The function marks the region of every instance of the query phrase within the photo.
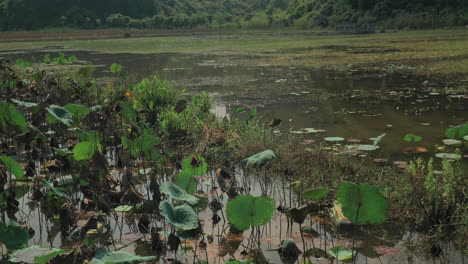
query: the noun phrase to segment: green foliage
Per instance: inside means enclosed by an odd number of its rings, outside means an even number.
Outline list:
[[[95,257],[88,263],[93,264],[134,264],[146,262],[151,262],[157,259],[153,256],[145,257],[134,255],[124,251],[117,251],[109,252],[103,249],[98,249]]]
[[[194,210],[190,206],[185,204],[180,206],[173,207],[170,203],[166,201],[162,201],[159,206],[159,210],[161,215],[172,225],[177,228],[183,230],[192,230],[198,228],[198,217]]]
[[[422,140],[423,138],[419,136],[412,134],[406,134],[403,139],[404,141],[411,142],[418,142]]]
[[[5,156],[0,156],[0,160],[8,171],[9,171],[14,175],[15,175],[16,180],[21,180],[25,179],[22,167],[14,160],[12,158]]]
[[[353,257],[353,252],[348,250],[345,248],[341,246],[336,246],[329,249],[328,252],[331,256],[340,261],[347,261],[352,259]]]
[[[71,126],[73,123],[73,121],[71,113],[66,109],[62,107],[55,105],[51,105],[47,110],[50,115],[49,115],[47,119],[48,121],[53,123],[58,122],[60,122],[67,126]]]
[[[226,211],[227,217],[229,222],[234,225],[237,229],[242,230],[248,230],[251,226],[258,227],[262,226],[269,222],[275,210],[275,201],[267,197],[259,196],[261,197],[254,197],[250,195],[240,195],[242,196],[237,196],[234,200],[230,200],[227,205]]]
[[[40,246],[35,245],[22,249],[14,251],[9,257],[8,261],[12,263],[29,263],[46,264],[49,260],[58,255],[72,251],[71,249],[67,249],[45,248],[41,248]]]
[[[14,127],[18,129],[19,131],[23,133],[27,131],[29,126],[24,116],[11,104],[9,104],[4,102],[0,102],[0,123],[4,131],[9,131],[10,127]]]
[[[275,159],[276,159],[276,157],[275,153],[271,150],[265,150],[265,151],[258,153],[248,158],[243,160],[242,163],[245,167],[254,166],[262,166],[266,164]]]
[[[22,59],[17,59],[15,63],[17,63],[15,64],[21,67],[29,67],[33,64]]]
[[[207,173],[208,169],[208,165],[204,158],[202,157],[188,157],[183,160],[182,165],[183,172],[189,174],[196,176],[202,176]]]
[[[457,137],[460,138],[464,138],[462,137],[468,136],[468,123],[465,124],[447,129],[445,135],[447,137],[453,139]]]
[[[115,208],[114,209],[115,212],[128,212],[132,210],[133,208],[133,206],[129,205],[121,205]]]
[[[73,117],[81,117],[87,115],[91,110],[87,107],[82,105],[72,104],[68,104],[63,107],[63,108],[67,110]]]
[[[78,161],[83,160],[87,160],[91,159],[95,152],[99,150],[98,145],[95,143],[87,141],[83,141],[85,142],[81,142],[74,146],[73,151],[73,155],[74,159]]]
[[[14,221],[10,221],[8,225],[4,224],[0,225],[0,242],[6,245],[7,249],[15,249],[20,248],[25,245],[29,241],[29,237],[27,229],[21,226],[17,223]]]
[[[328,188],[318,188],[314,189],[311,189],[304,192],[303,195],[306,198],[318,201],[326,197],[327,195],[330,191]]]
[[[174,177],[174,183],[184,190],[188,193],[192,193],[196,191],[198,183],[191,173],[184,172],[182,173],[176,174]]]
[[[379,224],[384,222],[387,218],[387,211],[389,207],[389,202],[383,197],[378,188],[365,184],[357,185],[351,182],[345,182],[340,184],[336,194],[338,203],[341,205],[344,216],[354,223],[359,225],[368,224]]]
[[[161,80],[157,77],[150,78],[145,78],[138,84],[132,87],[132,93],[135,98],[134,104],[136,109],[141,109],[145,110],[150,111],[157,109],[164,108],[175,105],[179,96],[179,92],[176,92],[168,82]]]
[[[166,182],[162,184],[161,183],[160,190],[161,192],[167,195],[173,199],[179,201],[184,201],[192,205],[196,204],[198,202],[198,198],[194,196],[189,194],[178,186],[170,182]]]
[[[121,72],[122,70],[122,65],[114,63],[110,66],[110,71],[115,74],[117,74]]]

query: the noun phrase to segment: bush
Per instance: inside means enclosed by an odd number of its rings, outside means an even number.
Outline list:
[[[262,12],[256,12],[252,17],[247,23],[247,27],[250,28],[265,28],[269,27],[270,23],[270,19],[266,13]]]
[[[122,15],[123,14],[111,14],[106,20],[107,25],[111,27],[127,27],[129,26],[132,19],[131,17]]]

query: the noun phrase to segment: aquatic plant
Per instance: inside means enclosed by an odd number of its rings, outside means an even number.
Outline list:
[[[262,196],[258,197],[254,197],[250,195],[242,195],[237,197],[233,200],[229,201],[227,205],[226,210],[227,217],[229,222],[234,225],[237,229],[242,230],[248,230],[251,226],[255,227],[259,227],[269,222],[274,212],[275,208],[275,201],[267,197]]]

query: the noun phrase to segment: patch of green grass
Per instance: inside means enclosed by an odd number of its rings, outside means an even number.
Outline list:
[[[85,50],[109,53],[134,53],[139,54],[162,53],[179,53],[198,54],[203,53],[227,55],[249,55],[254,54],[260,57],[256,60],[244,60],[245,64],[281,66],[303,66],[316,67],[340,71],[372,71],[401,72],[425,75],[430,74],[462,74],[461,78],[468,73],[468,67],[466,62],[468,58],[468,35],[465,29],[451,29],[449,30],[426,30],[364,35],[318,35],[313,32],[303,31],[236,31],[223,34],[181,35],[183,36],[117,39],[54,41],[28,42],[0,43],[0,50],[35,49],[48,46],[64,46],[67,51],[78,50]]]

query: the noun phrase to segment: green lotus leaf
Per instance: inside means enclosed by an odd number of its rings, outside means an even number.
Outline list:
[[[34,245],[29,247],[22,249],[14,251],[9,257],[8,261],[12,263],[31,263],[44,264],[54,257],[61,254],[66,253],[71,251],[71,249],[42,248],[38,245]]]
[[[86,115],[92,111],[87,107],[82,105],[72,104],[68,104],[64,106],[64,109],[68,110],[70,114],[74,117],[81,117]]]
[[[13,99],[10,100],[17,105],[22,107],[29,108],[38,106],[38,104],[37,103],[29,102],[25,102]]]
[[[203,157],[189,157],[185,159],[184,159],[182,163],[182,170],[186,173],[190,174],[194,176],[201,176],[207,173],[208,169],[208,165]]]
[[[97,252],[95,257],[91,260],[90,264],[135,264],[153,261],[157,258],[153,256],[148,257],[144,257],[130,254],[130,253],[123,251],[117,251],[109,252],[100,248]]]
[[[438,153],[435,155],[437,158],[444,159],[454,160],[458,160],[462,159],[462,156],[460,154],[450,153]]]
[[[275,153],[271,150],[266,150],[262,152],[261,152],[249,157],[249,158],[243,160],[242,163],[245,167],[252,166],[262,166],[275,159],[276,159],[276,157]]]
[[[86,141],[77,144],[73,149],[73,156],[77,161],[82,160],[87,160],[91,159],[91,158],[98,149],[98,145],[92,142]]]
[[[341,246],[337,246],[330,248],[328,251],[329,254],[340,261],[344,261],[349,260],[353,258],[353,252],[348,250],[345,248]]]
[[[26,132],[28,130],[29,126],[25,118],[14,106],[14,105],[3,102],[0,102],[0,125],[5,129],[10,126],[13,126],[19,128],[22,133]]]
[[[314,188],[316,189],[311,189],[304,192],[303,195],[306,199],[307,198],[314,200],[318,200],[317,201],[322,199],[325,198],[330,191],[328,188]]]
[[[331,142],[338,142],[346,140],[342,137],[327,137],[323,139],[326,141]]]
[[[169,182],[164,182],[166,183],[161,184],[160,189],[161,192],[167,195],[176,200],[180,201],[184,201],[192,205],[196,204],[198,202],[198,198],[194,196],[189,194],[178,186],[173,183]]]
[[[419,136],[412,134],[406,134],[403,139],[404,141],[411,142],[418,142],[422,140],[423,138],[420,136]]]
[[[445,145],[450,146],[458,146],[462,144],[462,141],[461,140],[451,139],[444,139],[443,142]]]
[[[11,158],[7,156],[0,156],[0,160],[8,171],[9,171],[14,175],[16,180],[21,180],[25,179],[23,170],[21,166],[14,160]]]
[[[188,193],[192,193],[196,191],[197,187],[198,184],[196,180],[192,175],[192,174],[185,172],[181,173],[180,173],[174,176],[174,183],[184,190]]]
[[[138,150],[143,151],[148,151],[152,150],[155,146],[160,144],[161,143],[161,139],[151,135],[143,135],[134,140],[132,146]]]
[[[133,206],[127,205],[121,205],[115,208],[114,209],[115,212],[128,212],[132,210],[133,208]]]
[[[363,144],[365,145],[360,145],[356,147],[357,150],[366,151],[374,151],[380,148],[379,146],[375,145],[369,145]]]
[[[177,228],[183,230],[192,230],[198,228],[198,217],[193,208],[186,204],[179,206],[173,207],[170,203],[166,201],[162,201],[159,206],[160,214],[172,225]]]
[[[250,195],[243,195],[235,197],[235,199],[228,202],[226,210],[228,221],[235,226],[238,230],[247,230],[252,226],[259,227],[269,222],[275,210],[275,201],[267,197],[259,196],[261,197],[254,197]]]
[[[293,239],[289,238],[287,238],[281,242],[281,255],[284,257],[288,258],[297,259],[301,251],[299,249],[296,243]]]
[[[449,138],[453,139],[458,136],[458,137],[462,138],[466,136],[468,136],[468,123],[466,123],[466,124],[450,128],[446,130],[445,136]]]
[[[351,182],[345,182],[340,184],[336,195],[339,204],[341,204],[344,216],[356,224],[360,225],[369,223],[372,224],[379,224],[384,222],[387,218],[387,213],[389,205],[388,201],[382,195],[377,187],[366,184],[357,185]]]
[[[10,221],[8,225],[4,224],[0,225],[0,242],[4,244],[7,248],[8,249],[16,249],[26,245],[29,239],[28,230],[20,225],[14,221]]]
[[[53,122],[59,121],[67,126],[71,126],[73,123],[72,116],[70,112],[66,109],[62,107],[55,105],[51,105],[47,110],[50,115],[51,118],[48,118],[48,121]]]

